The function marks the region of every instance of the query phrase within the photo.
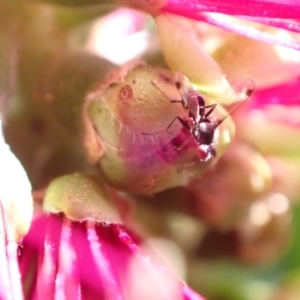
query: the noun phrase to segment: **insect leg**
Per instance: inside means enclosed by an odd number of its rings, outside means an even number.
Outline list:
[[[207,112],[206,113],[204,117],[207,118],[215,109],[217,105],[217,103],[214,103],[214,104],[207,106],[205,106],[205,109],[209,108],[211,109]]]
[[[170,100],[171,103],[182,103],[182,100]]]
[[[176,117],[169,126],[171,126],[173,122],[177,119],[180,121],[183,126],[184,127],[188,129],[189,130],[191,130],[191,128],[188,123],[185,122],[182,118],[178,117]],[[194,137],[191,137],[187,139],[177,148],[177,151],[179,151],[187,145]]]
[[[168,126],[167,128],[168,130],[177,119],[180,121],[183,126],[189,130],[190,130],[190,128],[189,124],[185,122],[182,118],[178,117],[174,118],[174,119]]]
[[[187,139],[180,145],[181,146],[177,148],[177,151],[179,151],[185,147],[193,138],[194,137],[191,137]]]
[[[182,118],[178,117],[175,117],[165,130],[160,131],[153,133],[140,133],[143,135],[156,135],[156,134],[164,132],[170,128],[177,119],[178,119],[183,126],[189,130],[190,130],[190,128],[189,124],[185,122]]]

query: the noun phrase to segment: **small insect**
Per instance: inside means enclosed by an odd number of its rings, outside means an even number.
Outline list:
[[[182,98],[181,100],[169,100],[173,103],[182,103],[183,107],[189,110],[189,117],[193,119],[195,123],[199,123],[204,117],[208,117],[213,111],[217,107],[217,103],[210,105],[205,106],[205,101],[202,95],[191,86],[188,79],[180,73],[176,73],[175,84]],[[205,110],[209,108],[210,109],[207,113]]]
[[[176,117],[167,128],[167,131],[177,119],[183,126],[183,127],[189,130],[192,136],[189,138],[177,149],[178,151],[188,144],[191,139],[194,138],[198,145],[197,149],[201,161],[207,162],[216,157],[216,150],[213,144],[215,131],[225,120],[228,117],[238,108],[248,100],[254,91],[254,83],[250,80],[246,80],[239,88],[236,99],[231,99],[231,103],[234,103],[231,109],[218,116],[216,120],[212,121],[208,118],[217,107],[217,103],[210,105],[206,105],[203,96],[190,85],[187,78],[183,77],[181,81],[176,81],[176,86],[180,93],[182,98],[181,100],[169,100],[173,103],[182,103],[183,107],[189,110],[189,116],[187,120],[180,117]],[[157,88],[157,84],[153,83]]]

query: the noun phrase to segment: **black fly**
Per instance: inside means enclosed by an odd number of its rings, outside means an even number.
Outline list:
[[[217,103],[210,105],[206,105],[205,101],[202,95],[192,87],[186,77],[182,77],[180,81],[176,81],[176,85],[181,95],[182,99],[178,100],[169,100],[173,103],[182,103],[183,107],[187,109],[189,113],[189,116],[187,120],[180,117],[176,117],[167,128],[168,130],[177,119],[183,126],[190,131],[192,137],[186,140],[177,150],[181,150],[185,146],[186,146],[191,139],[194,138],[198,145],[198,151],[201,161],[207,162],[213,159],[216,155],[216,150],[213,144],[214,136],[216,130],[225,120],[232,113],[249,99],[254,90],[254,83],[250,80],[246,80],[237,92],[237,99],[231,99],[231,103],[228,104],[234,103],[231,109],[219,116],[217,120],[212,121],[208,118],[217,107]],[[153,82],[153,83],[159,90],[159,87]]]

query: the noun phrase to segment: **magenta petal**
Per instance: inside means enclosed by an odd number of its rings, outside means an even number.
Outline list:
[[[284,46],[296,50],[300,50],[300,44],[290,39],[283,39],[269,32],[260,30],[254,27],[237,22],[232,22],[232,20],[227,20],[223,18],[219,18],[218,14],[208,14],[204,12],[221,13],[248,19],[258,23],[284,29],[288,31],[300,33],[300,26],[297,21],[268,19],[266,18],[299,19],[300,13],[300,5],[289,5],[285,3],[276,3],[260,1],[248,1],[244,0],[238,1],[214,1],[206,0],[202,1],[196,0],[188,1],[183,1],[169,0],[164,8],[162,8],[162,11],[184,16],[191,19],[202,21],[207,23],[235,33],[267,43]]]
[[[122,300],[124,299],[121,287],[116,273],[113,267],[110,263],[110,259],[105,254],[102,248],[102,245],[97,234],[94,222],[87,222],[87,233],[90,246],[94,258],[94,262],[98,270],[98,273],[103,275],[102,276],[104,289],[105,299],[110,300]],[[111,254],[106,253],[110,256]]]
[[[300,110],[300,97],[299,93],[300,85],[300,80],[295,80],[297,81],[288,82],[281,84],[262,89],[256,91],[248,106],[249,111],[251,116],[253,120],[267,120],[273,122],[280,123],[285,126],[287,125],[299,130],[300,126],[299,114]]]
[[[210,14],[210,15],[196,12],[198,11],[187,11],[183,14],[176,10],[165,10],[179,15],[183,15],[188,18],[196,20],[205,22],[212,25],[216,26],[228,31],[261,41],[266,43],[284,46],[296,50],[300,50],[300,44],[292,40],[288,39],[283,39],[277,36],[266,31],[262,31],[251,26],[246,25],[236,22],[232,22],[232,20],[224,20],[224,18],[220,18],[216,15]],[[290,25],[286,24],[286,28]],[[292,28],[296,28],[293,25]]]
[[[166,277],[164,276],[170,277],[174,277],[174,275],[154,258],[149,256],[149,253],[143,251],[134,241],[130,236],[126,230],[126,229],[121,227],[117,225],[114,228],[121,240],[137,259],[139,263],[142,267],[144,271],[151,274],[159,279]],[[155,280],[152,284],[160,291],[158,293],[160,294],[159,298],[154,299],[175,299],[174,296],[177,299],[192,300],[205,300],[204,298],[196,293],[191,289],[178,280],[177,280],[179,284],[177,286],[178,290],[176,294],[172,296],[165,296],[167,289],[161,288],[157,285],[155,285]],[[137,294],[139,291],[137,289]]]
[[[300,79],[296,79],[298,80],[291,81],[273,86],[255,91],[255,92],[249,104],[254,108],[261,108],[267,105],[281,105],[294,107],[292,106],[300,106],[300,96],[299,92],[300,88]]]
[[[54,299],[55,289],[55,280],[58,268],[57,263],[59,255],[59,248],[58,246],[60,242],[62,223],[62,219],[55,216],[51,215],[39,218],[33,221],[29,232],[25,237],[19,249],[20,256],[19,261],[20,269],[24,288],[25,298],[28,299],[41,299],[46,292],[50,299]]]
[[[60,241],[59,250],[58,271],[56,275],[55,282],[55,299],[81,299],[81,292],[79,275],[79,271],[76,262],[77,258],[76,255],[76,251],[73,246],[71,241],[72,233],[72,224],[71,220],[64,219],[62,227],[61,239]]]
[[[152,298],[145,294],[144,299],[167,299],[174,300],[189,299],[202,300],[204,299],[188,288],[179,280],[163,265],[155,261],[151,254],[139,247],[139,240],[122,225],[87,222],[73,222],[60,215],[45,215],[33,221],[32,226],[20,249],[20,263],[23,283],[26,288],[26,299],[42,299],[45,294],[52,299],[76,299],[119,300],[128,299],[132,300],[141,299],[145,287],[158,298]]]
[[[240,15],[258,17],[281,18],[299,18],[300,12],[300,6],[295,4],[291,5],[283,3],[265,2],[261,1],[249,0],[233,0],[229,1],[217,0],[218,1],[212,0],[168,0],[167,5],[163,9],[164,11],[171,12],[175,12],[179,13],[184,16],[186,12],[215,12],[227,14],[232,15]]]

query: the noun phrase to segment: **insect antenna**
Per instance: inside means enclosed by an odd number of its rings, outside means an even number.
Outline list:
[[[169,95],[168,97],[167,94],[163,92],[161,88],[159,88],[157,84],[153,81],[151,81],[151,84],[155,86],[166,98],[170,100],[171,103],[182,103],[182,99],[176,100],[176,99],[174,100],[170,99]],[[176,86],[178,89],[177,85]]]

